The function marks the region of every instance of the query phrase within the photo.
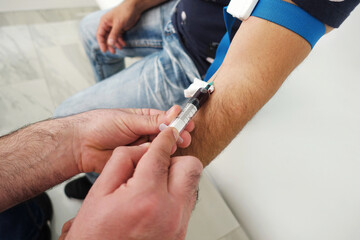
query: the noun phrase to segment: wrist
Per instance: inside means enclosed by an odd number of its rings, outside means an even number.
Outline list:
[[[164,2],[168,0],[127,0],[124,2],[128,1],[133,5],[134,9],[135,10],[139,12],[140,14],[147,10]]]
[[[61,134],[62,142],[64,142],[64,146],[67,150],[66,156],[67,162],[67,166],[70,170],[76,174],[83,173],[82,160],[81,162],[82,156],[82,142],[84,141],[81,137],[81,129],[86,127],[85,122],[89,119],[84,119],[81,114],[80,115],[76,115],[63,118],[58,120],[62,121],[61,123],[63,126],[63,130]]]
[[[127,8],[133,13],[140,14],[149,8],[146,3],[148,1],[138,0],[126,0],[121,4],[123,4],[127,5]]]
[[[80,173],[79,169],[76,163],[77,156],[76,153],[76,147],[78,144],[74,135],[76,134],[74,120],[73,122],[73,117],[66,117],[43,122],[49,126],[46,126],[54,142],[54,146],[56,146],[53,152],[52,152],[55,162],[59,169],[63,169],[64,177],[68,178]],[[39,126],[40,130],[43,126]]]

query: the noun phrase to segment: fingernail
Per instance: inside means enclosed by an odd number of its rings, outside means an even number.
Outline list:
[[[173,133],[176,140],[177,140],[179,136],[179,132],[176,130],[178,129],[172,128]]]
[[[112,46],[114,45],[114,40],[112,39],[108,39],[108,44]]]
[[[146,142],[146,143],[141,144],[138,146],[145,147],[149,147],[150,146],[150,142]]]
[[[173,111],[174,108],[172,106],[166,113],[166,117],[170,116]]]

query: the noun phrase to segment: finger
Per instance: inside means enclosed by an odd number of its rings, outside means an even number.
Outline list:
[[[149,136],[145,136],[141,137],[137,140],[127,146],[137,146],[143,144],[147,142],[149,142]]]
[[[115,43],[115,47],[119,49],[120,51],[122,48],[122,47],[118,42],[117,40]]]
[[[185,148],[189,146],[191,142],[191,138],[192,140],[190,133],[187,131],[183,131],[180,135],[180,137],[184,140],[181,143],[177,142],[178,147],[183,148]],[[153,134],[146,137],[142,137],[138,139],[138,140],[131,144],[129,145],[139,145],[145,142],[151,142],[156,138],[158,134]]]
[[[169,172],[169,183],[168,187],[170,194],[174,196],[174,200],[175,199],[179,200],[179,204],[183,203],[185,208],[188,213],[191,213],[196,199],[197,188],[203,168],[202,164],[198,158],[190,156],[183,156],[181,157],[175,157],[171,159],[171,166]]]
[[[180,144],[179,142],[178,145],[180,148],[186,148],[190,145],[192,137],[191,139],[191,137],[190,133],[187,131],[182,131],[182,133],[180,135],[183,140]]]
[[[176,105],[175,105],[167,111],[166,116],[167,116],[165,120],[167,121],[164,123],[170,123],[180,114],[181,110],[180,106]],[[189,131],[187,132],[192,132],[194,129],[195,128],[195,124],[193,120],[191,120],[186,126],[184,130]]]
[[[63,225],[62,229],[62,233],[65,233],[69,231],[75,218],[73,218],[69,220]]]
[[[190,145],[192,138],[189,132],[187,131],[183,131],[180,135],[180,137],[184,140],[181,143],[177,142],[177,146],[181,148],[186,148]],[[157,134],[152,134],[154,135],[150,135],[147,139],[146,137],[147,141],[148,142],[152,142],[157,136]],[[131,144],[134,145],[140,145],[138,144]]]
[[[178,136],[177,130],[173,128],[167,128],[158,135],[150,145],[148,150],[140,160],[137,166],[136,171],[134,175],[134,179],[141,182],[144,186],[150,184],[160,189],[166,189],[168,176],[168,172],[170,164],[170,156],[172,152],[173,147],[176,143]]]
[[[106,24],[105,21],[100,21],[99,27],[98,27],[97,31],[96,36],[100,49],[102,52],[106,52],[107,48],[107,44],[106,43],[108,32],[110,31],[111,27]]]
[[[65,240],[68,233],[70,229],[75,218],[73,218],[71,219],[64,224],[61,231],[61,236],[60,234],[59,240]]]
[[[65,240],[67,236],[68,232],[64,233],[61,233],[61,234],[58,239],[59,240]]]
[[[90,191],[94,194],[101,195],[105,195],[111,193],[117,189],[121,184],[126,183],[129,178],[133,175],[136,164],[148,149],[148,145],[140,145],[142,146],[119,147],[114,150],[113,154],[104,168],[102,172]]]
[[[169,109],[166,113],[166,119],[165,117],[162,123],[169,124],[180,114],[181,110],[180,106],[176,105],[175,105]],[[189,132],[193,131],[195,127],[195,124],[193,120],[190,120],[188,124],[186,126],[184,130],[188,131]]]
[[[115,49],[113,46],[109,46],[108,44],[107,48],[110,53],[115,54],[116,50]]]
[[[167,111],[166,112],[161,110],[148,108],[133,108],[121,109],[121,111],[129,113],[133,113],[134,114],[147,116],[151,115],[155,115],[164,114],[164,115],[169,111],[173,111],[173,108],[181,108],[177,105],[175,105],[172,107]]]
[[[142,135],[146,134],[151,136],[145,141],[139,141],[140,139],[130,145],[138,145],[144,142],[151,141],[156,137],[159,131],[158,126],[162,123],[168,124],[180,113],[181,109],[178,105],[175,105],[165,113],[162,111],[154,109],[123,109],[122,111],[139,115],[151,116],[154,117],[147,118],[148,122],[150,119],[150,125],[146,124],[145,125],[141,122],[137,121],[131,123],[137,124],[137,123],[141,124],[141,127],[137,126],[131,129],[135,133],[138,135]],[[185,129],[180,135],[183,140],[183,142],[177,145],[182,148],[185,148],[189,146],[191,142],[191,135],[189,134],[195,127],[194,121],[190,121],[188,125],[185,128]],[[146,128],[150,126],[150,129]],[[144,132],[138,132],[141,131],[146,131]],[[157,116],[153,116],[154,115],[159,115]]]
[[[127,111],[133,112],[136,114],[130,114],[124,117],[124,115],[120,115],[119,124],[123,124],[125,122],[127,127],[133,133],[138,136],[147,135],[151,135],[156,134],[160,132],[159,125],[164,122],[168,124],[170,123],[170,119],[174,118],[181,110],[179,106],[174,106],[165,113],[161,111],[161,114],[152,114],[158,111],[157,110],[147,109],[138,109],[140,110],[132,109],[128,109]]]
[[[175,105],[169,109],[166,113],[166,117],[165,121],[166,120],[168,124],[172,121],[178,116],[181,111],[181,107],[179,105]]]
[[[126,43],[123,39],[122,36],[120,36],[117,38],[117,42],[123,47],[127,46],[126,45]]]
[[[191,132],[194,130],[195,126],[195,123],[192,119],[187,125],[185,128],[186,131]]]
[[[191,136],[189,132],[185,131],[183,131],[180,135],[180,136],[183,140],[183,142],[179,144],[180,143],[177,143],[180,148],[185,148],[189,146],[191,142]],[[127,146],[135,146],[143,144],[147,142],[151,142],[155,139],[157,135],[153,135],[147,136],[148,135],[141,137],[132,143]],[[175,145],[174,147],[176,147]]]
[[[111,47],[115,46],[115,42],[117,41],[118,37],[118,36],[120,33],[122,26],[123,25],[119,22],[114,22],[114,23],[108,37],[107,42],[108,46],[113,46]]]

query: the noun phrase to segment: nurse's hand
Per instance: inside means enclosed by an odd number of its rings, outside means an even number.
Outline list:
[[[162,122],[168,124],[180,113],[181,108],[177,104],[166,112],[153,109],[106,109],[96,110],[69,117],[62,120],[64,121],[68,120],[73,129],[66,129],[71,133],[72,139],[67,141],[72,142],[72,153],[77,169],[77,173],[84,172],[95,172],[100,173],[108,160],[113,153],[114,149],[119,146],[136,145],[152,141],[159,132],[159,126]],[[189,146],[191,141],[191,137],[189,133],[194,129],[194,124],[192,121],[181,135],[184,141],[178,146],[183,148]]]
[[[175,151],[178,134],[174,128],[167,128],[156,137],[153,142],[140,146],[120,147],[115,150],[100,176],[91,189],[75,219],[65,224],[60,239],[105,239],[161,240],[185,239],[187,225],[196,200],[198,184],[202,170],[202,164],[196,157],[187,156],[170,158],[171,154]]]

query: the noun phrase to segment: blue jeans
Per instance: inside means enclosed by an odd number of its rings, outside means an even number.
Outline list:
[[[80,30],[84,46],[93,68],[98,83],[64,101],[55,112],[55,117],[61,117],[100,108],[152,108],[166,110],[175,104],[183,105],[186,101],[183,91],[192,83],[195,77],[201,78],[194,64],[181,45],[179,38],[171,21],[171,17],[178,1],[170,1],[144,12],[137,24],[123,35],[126,47],[121,50],[116,50],[115,54],[101,52],[96,39],[96,32],[101,16],[107,11],[100,11],[90,14],[82,20]],[[142,56],[144,58],[124,70],[124,57]]]

